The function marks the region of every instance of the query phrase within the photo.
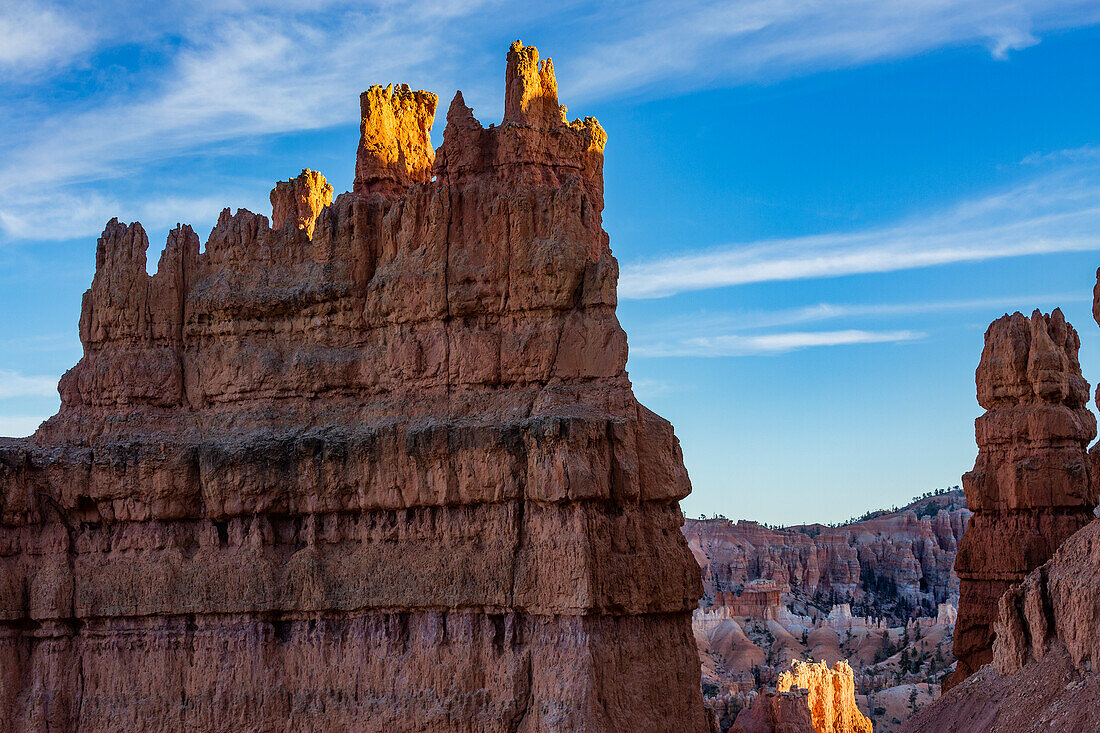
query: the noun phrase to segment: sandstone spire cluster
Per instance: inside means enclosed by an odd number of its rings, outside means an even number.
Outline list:
[[[740,713],[731,729],[731,733],[872,733],[872,723],[856,706],[853,669],[845,662],[838,662],[831,668],[824,662],[810,663],[794,660],[788,671],[782,672],[776,683],[776,692],[757,695],[751,704]]]
[[[119,730],[692,731],[705,727],[690,616],[701,594],[700,576],[681,534],[678,501],[691,490],[672,427],[636,402],[625,372],[626,338],[615,317],[617,267],[601,223],[603,130],[593,118],[564,123],[551,65],[517,42],[509,53],[505,123],[483,129],[457,94],[438,152],[429,143],[436,96],[396,86],[366,91],[354,189],[333,200],[323,177],[308,171],[272,191],[275,227],[250,211],[223,212],[204,247],[186,225],[171,232],[155,276],[146,275],[147,237],[139,224],[109,223],[98,243],[94,278],[79,320],[85,357],[61,381],[62,410],[29,439],[0,441],[0,715],[12,729]]]
[[[1092,520],[1097,501],[1086,447],[1096,435],[1096,420],[1086,407],[1089,388],[1078,363],[1079,337],[1057,308],[1049,316],[1036,311],[1030,319],[1018,313],[993,322],[985,335],[985,346],[976,375],[979,402],[987,411],[975,421],[979,453],[973,470],[962,477],[969,508],[975,512],[960,545],[955,567],[960,579],[960,603],[955,635],[956,672],[944,683],[949,688],[992,660],[993,626],[999,599],[1009,587],[1047,560],[1068,537]]]

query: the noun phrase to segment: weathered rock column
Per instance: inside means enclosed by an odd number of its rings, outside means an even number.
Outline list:
[[[959,666],[943,685],[947,690],[992,660],[993,627],[1001,594],[1047,560],[1066,538],[1091,521],[1097,500],[1086,447],[1096,434],[1096,420],[1086,406],[1089,390],[1078,363],[1079,337],[1057,308],[1049,316],[1036,311],[1030,319],[1018,313],[998,319],[987,329],[984,349],[976,374],[978,401],[987,411],[976,420],[975,430],[979,453],[973,470],[962,477],[969,508],[975,512],[960,545],[955,567],[960,579],[960,604],[953,645]]]
[[[308,171],[272,191],[275,227],[262,215],[225,209],[202,251],[189,226],[172,231],[156,276],[145,273],[148,240],[141,225],[110,222],[98,244],[96,276],[84,299],[80,327],[85,356],[61,381],[62,410],[29,439],[0,441],[0,724],[8,730],[93,731],[336,730],[493,732],[704,731],[699,663],[690,624],[701,590],[700,574],[682,535],[679,504],[691,489],[672,425],[636,402],[626,372],[626,337],[615,316],[618,267],[602,227],[604,131],[593,118],[566,122],[549,61],[517,42],[509,52],[505,122],[485,129],[456,94],[439,151],[430,148],[436,95],[403,87],[373,87],[364,94],[354,190],[333,200],[322,177]]]

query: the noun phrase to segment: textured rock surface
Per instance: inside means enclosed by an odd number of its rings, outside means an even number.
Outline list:
[[[756,695],[750,705],[739,713],[731,728],[729,733],[815,733],[806,690],[796,690],[792,692],[776,693],[769,692]]]
[[[1000,599],[995,626],[994,663],[981,669],[908,722],[905,730],[914,733],[931,733],[946,730],[1009,733],[1037,731],[1100,731],[1100,675],[1096,671],[1100,663],[1100,642],[1096,632],[1100,609],[1100,520],[1095,520],[1067,540],[1047,563],[1032,571],[1023,582],[1010,588]]]
[[[775,694],[758,694],[751,704],[739,714],[731,730],[746,733],[759,733],[813,731],[820,733],[872,733],[871,722],[856,707],[853,672],[846,662],[837,662],[831,669],[825,662],[811,663],[793,661],[789,670],[782,673],[777,681]]]
[[[1000,597],[1013,584],[1047,560],[1064,540],[1092,520],[1097,497],[1091,480],[1087,446],[1097,433],[1095,419],[1086,406],[1089,388],[1082,376],[1078,360],[1079,336],[1058,309],[1047,316],[1037,311],[1029,318],[1018,313],[996,320],[986,332],[985,345],[976,375],[978,402],[987,410],[975,423],[979,452],[974,469],[963,477],[968,505],[975,513],[960,546],[955,568],[960,578],[960,602],[955,638],[956,671],[945,684],[947,689],[992,660],[993,626]]]
[[[706,601],[717,604],[718,593],[738,592],[748,583],[761,578],[774,581],[782,593],[808,597],[819,596],[836,603],[878,604],[882,615],[888,615],[888,595],[911,608],[924,607],[925,613],[934,614],[939,603],[956,601],[957,583],[951,569],[970,514],[957,491],[919,500],[905,509],[836,527],[817,525],[770,529],[755,522],[718,519],[685,521],[683,532],[703,572]]]
[[[678,500],[691,490],[672,426],[636,402],[625,372],[626,338],[615,317],[617,267],[601,225],[603,131],[593,119],[568,123],[542,113],[555,87],[548,63],[538,69],[536,50],[516,45],[509,54],[508,117],[502,126],[483,129],[457,95],[437,156],[427,140],[436,98],[424,92],[374,87],[365,94],[355,187],[321,210],[308,234],[319,177],[277,186],[271,197],[284,227],[248,211],[223,212],[204,248],[186,225],[171,232],[155,276],[146,274],[147,238],[139,224],[109,223],[97,246],[96,273],[80,314],[84,358],[61,380],[62,409],[30,439],[0,441],[0,720],[17,730],[692,731],[705,728],[690,614],[701,594],[700,576],[683,538]]]
[[[961,489],[932,491],[899,510],[870,512],[865,518],[832,528],[817,524],[773,530],[752,522],[732,522],[724,519],[688,520],[683,530],[704,573],[705,597],[693,617],[693,629],[700,657],[705,704],[725,731],[755,696],[773,687],[792,660],[813,659],[833,664],[845,660],[853,670],[857,704],[878,731],[889,733],[940,692],[940,682],[953,666],[952,640],[959,583],[950,569],[970,514]],[[857,567],[831,559],[856,555]],[[821,574],[822,565],[841,571]]]
[[[270,196],[273,211],[272,222],[274,229],[280,230],[289,224],[304,232],[308,238],[312,238],[316,220],[324,208],[332,203],[333,188],[327,182],[322,174],[305,168],[297,178],[277,183]]]
[[[814,728],[818,733],[871,733],[871,722],[856,708],[853,673],[851,667],[845,662],[836,662],[830,669],[825,662],[807,663],[794,661],[790,670],[780,675],[776,688],[778,693],[788,692],[794,689],[804,689],[808,691],[808,701]]]

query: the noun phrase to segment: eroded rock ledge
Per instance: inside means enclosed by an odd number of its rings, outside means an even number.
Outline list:
[[[429,135],[437,97],[403,87],[373,87],[365,94],[354,190],[335,197],[320,175],[308,171],[272,191],[273,217],[225,209],[203,248],[189,226],[171,231],[155,276],[146,274],[147,237],[140,224],[109,223],[97,245],[95,278],[83,301],[79,328],[85,356],[61,381],[62,410],[29,439],[0,441],[0,717],[14,729],[104,731],[132,730],[681,731],[705,728],[690,615],[701,594],[700,576],[681,533],[678,503],[691,490],[671,425],[636,402],[625,372],[626,338],[615,317],[617,266],[601,224],[603,130],[593,118],[566,123],[550,61],[516,42],[509,53],[504,124],[483,128],[456,94],[439,150],[432,152]]]

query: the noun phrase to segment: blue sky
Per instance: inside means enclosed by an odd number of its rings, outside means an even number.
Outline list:
[[[554,58],[562,99],[574,115],[594,115],[608,131],[605,225],[621,267],[619,314],[632,346],[628,368],[640,399],[675,423],[695,489],[682,506],[688,515],[719,513],[777,523],[840,520],[959,480],[973,462],[974,372],[987,323],[1004,312],[1060,306],[1082,334],[1085,377],[1100,380],[1100,336],[1090,308],[1100,243],[1100,3],[917,0],[576,3],[413,2],[179,3],[14,3],[0,2],[0,239],[0,434],[24,435],[57,409],[56,378],[79,359],[78,306],[93,273],[95,240],[108,218],[143,221],[155,253],[177,220],[207,233],[224,205],[268,213],[269,188],[307,166],[323,172],[338,191],[350,188],[357,137],[358,92],[372,84],[405,81],[448,98],[459,88],[485,124],[501,119],[505,50],[517,36]]]

